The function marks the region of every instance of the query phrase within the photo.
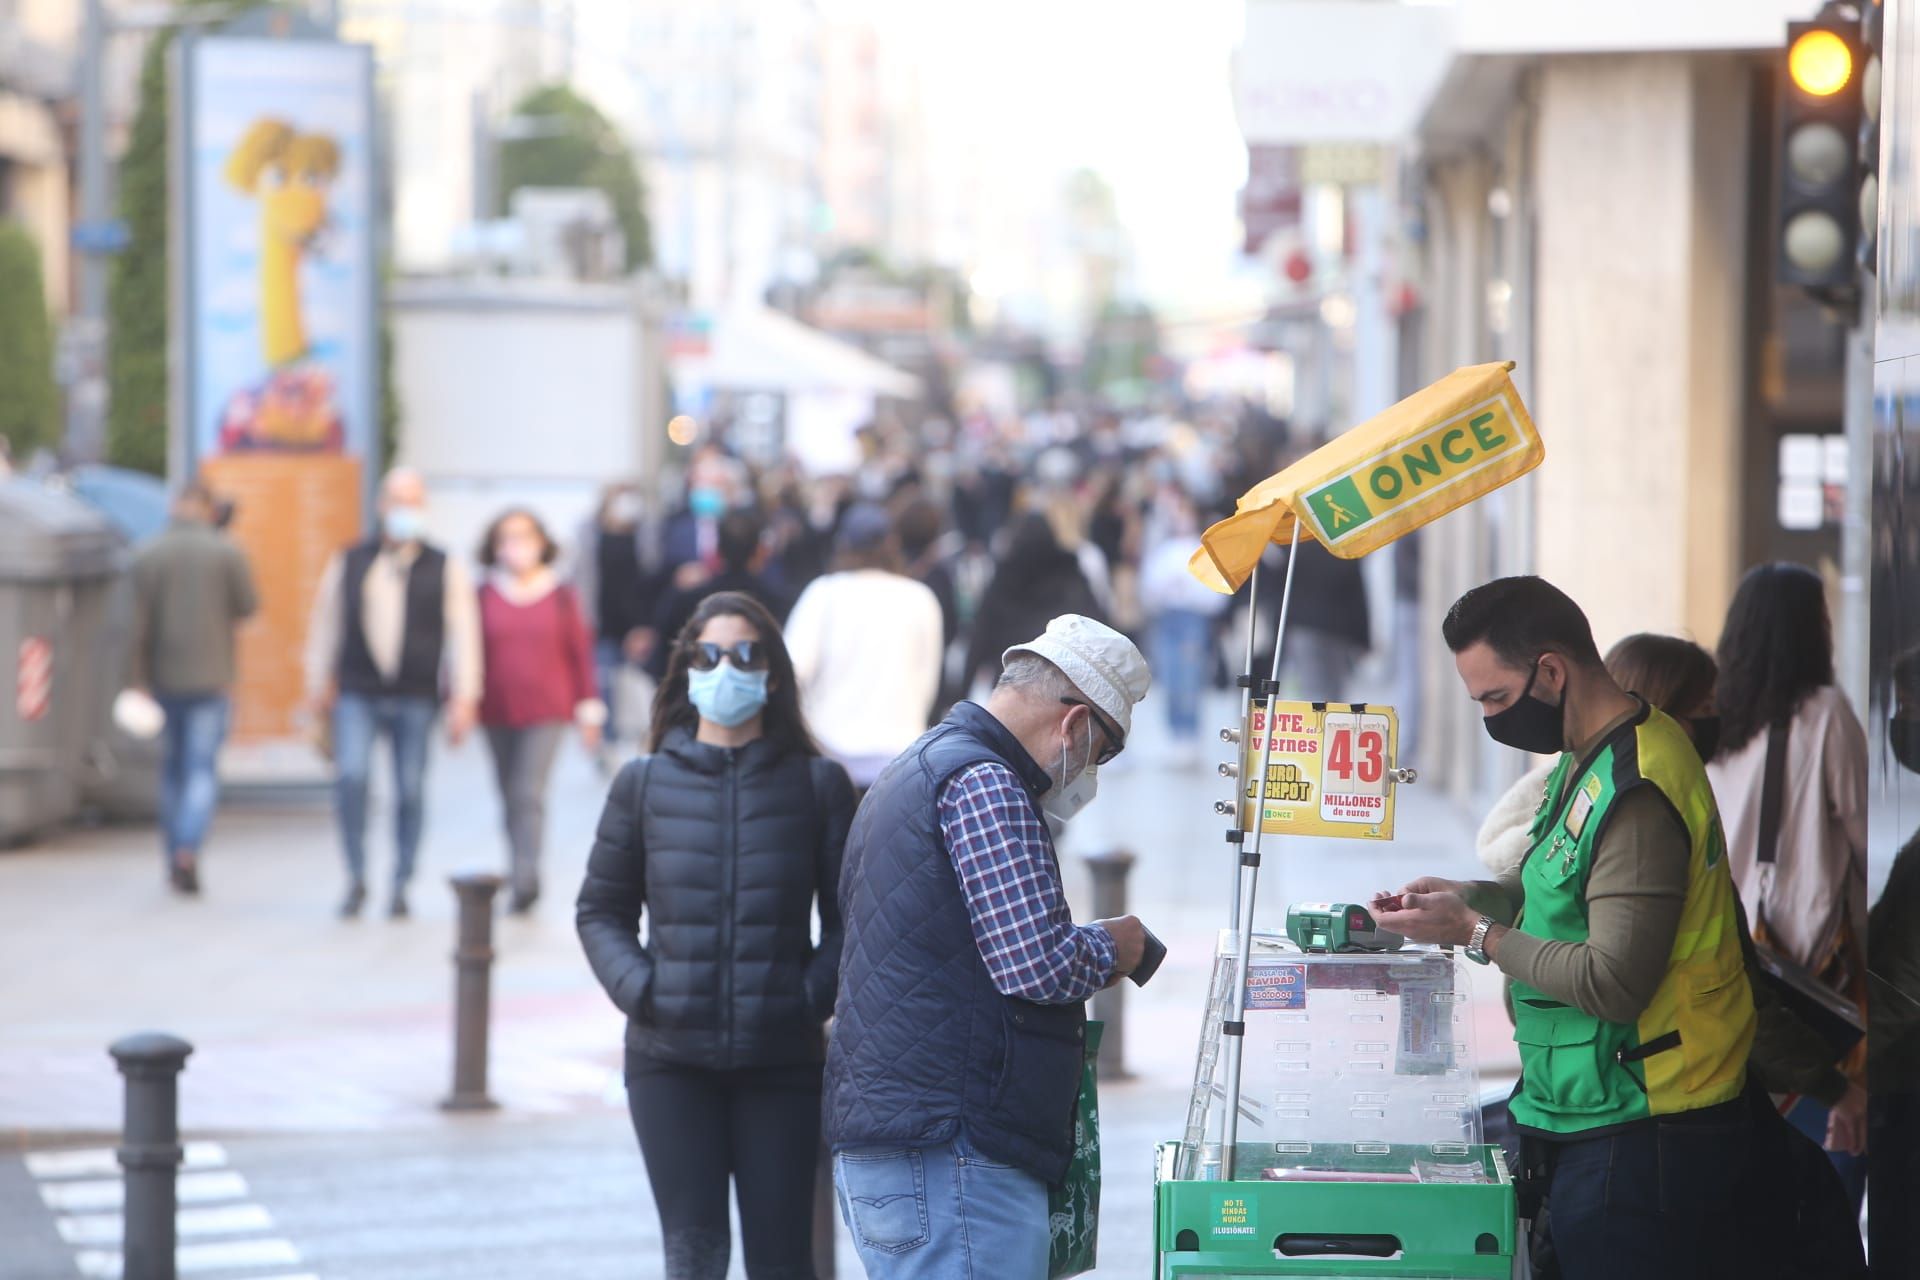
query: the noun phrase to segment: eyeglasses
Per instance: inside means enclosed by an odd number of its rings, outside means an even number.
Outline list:
[[[1098,766],[1105,766],[1118,756],[1125,747],[1125,738],[1104,719],[1091,703],[1078,699],[1064,697],[1060,699],[1061,705],[1085,707],[1093,721],[1099,728],[1102,737],[1108,745],[1095,759],[1094,764]]]
[[[742,641],[729,646],[708,642],[696,642],[690,648],[689,665],[692,670],[704,672],[714,670],[723,659],[729,660],[736,670],[754,672],[765,670],[769,661],[766,647],[758,641]]]

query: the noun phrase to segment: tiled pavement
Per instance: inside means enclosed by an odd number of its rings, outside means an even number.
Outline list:
[[[655,1275],[656,1225],[618,1087],[620,1027],[576,951],[570,901],[605,787],[586,761],[569,753],[554,780],[546,897],[534,918],[499,923],[492,1075],[501,1113],[449,1118],[435,1105],[449,1084],[453,869],[491,868],[501,856],[485,754],[472,745],[436,759],[427,847],[410,922],[333,920],[340,876],[325,802],[234,802],[222,815],[198,903],[166,897],[150,835],[137,831],[74,831],[36,848],[0,854],[0,1186],[0,1280],[86,1275],[19,1154],[105,1144],[119,1123],[120,1093],[105,1044],[132,1029],[168,1029],[197,1044],[182,1083],[181,1118],[190,1138],[218,1138],[299,1265],[208,1272],[237,1279],[310,1273],[332,1279]],[[1143,716],[1136,747],[1113,769],[1064,850],[1070,892],[1084,918],[1088,886],[1078,853],[1120,845],[1138,854],[1130,902],[1173,950],[1150,988],[1130,995],[1128,1062],[1136,1078],[1103,1086],[1106,1182],[1101,1275],[1140,1275],[1150,1252],[1150,1149],[1180,1125],[1215,929],[1222,923],[1230,864],[1211,803],[1225,785],[1207,769],[1164,766],[1155,717]],[[1389,846],[1327,841],[1271,843],[1259,921],[1272,926],[1288,898],[1346,897],[1423,872],[1471,874],[1470,826],[1444,802],[1413,787],[1402,791],[1399,840]],[[1512,1072],[1512,1051],[1492,984],[1482,984],[1474,1005],[1483,1074]],[[858,1273],[843,1241],[841,1275]]]

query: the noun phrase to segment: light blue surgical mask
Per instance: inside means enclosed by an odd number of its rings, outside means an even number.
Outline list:
[[[710,671],[689,671],[689,699],[703,718],[722,727],[732,728],[744,724],[764,709],[768,695],[768,672],[744,672],[735,668],[730,660],[724,660]]]
[[[421,540],[426,532],[425,512],[419,507],[400,505],[388,509],[383,516],[383,527],[387,538],[392,542],[402,544]]]
[[[689,508],[695,516],[703,518],[715,518],[725,513],[728,506],[725,494],[720,489],[709,487],[700,487],[692,490],[689,496]]]

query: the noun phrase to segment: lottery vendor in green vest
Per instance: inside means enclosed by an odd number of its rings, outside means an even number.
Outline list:
[[[1455,945],[1510,977],[1523,1077],[1510,1110],[1544,1190],[1554,1253],[1566,1280],[1659,1280],[1736,1274],[1737,1188],[1752,1142],[1743,1091],[1755,1016],[1743,961],[1720,821],[1706,775],[1685,728],[1617,685],[1607,673],[1583,611],[1565,593],[1538,577],[1509,577],[1469,590],[1450,609],[1442,630],[1469,696],[1480,705],[1488,734],[1502,745],[1559,758],[1533,823],[1517,901],[1497,884],[1419,878],[1403,888],[1399,910],[1378,909],[1380,923],[1416,941]]]

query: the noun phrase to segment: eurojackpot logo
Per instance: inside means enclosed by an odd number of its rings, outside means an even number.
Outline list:
[[[1353,466],[1343,475],[1308,493],[1306,501],[1318,534],[1325,543],[1335,543],[1388,516],[1428,504],[1454,486],[1530,445],[1528,432],[1517,424],[1504,394],[1469,409]],[[1414,516],[1408,527],[1422,522],[1423,517]]]

